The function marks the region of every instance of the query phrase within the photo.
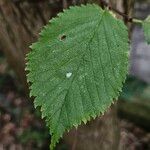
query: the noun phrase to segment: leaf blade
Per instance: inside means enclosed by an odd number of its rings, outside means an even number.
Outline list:
[[[122,82],[124,82],[126,76],[128,65],[128,37],[127,30],[123,23],[112,16],[107,10],[102,10],[98,5],[90,5],[80,7],[73,7],[58,16],[60,17],[52,20],[50,24],[46,26],[44,30],[41,32],[39,41],[32,46],[32,50],[28,56],[27,70],[29,70],[28,79],[32,83],[31,88],[31,95],[36,96],[34,103],[36,107],[41,106],[42,116],[46,118],[47,125],[50,127],[50,131],[52,136],[51,149],[53,149],[58,141],[65,131],[70,129],[74,126],[77,127],[82,121],[86,123],[92,117],[94,118],[100,114],[103,114],[111,104],[114,98],[117,98],[122,87]]]

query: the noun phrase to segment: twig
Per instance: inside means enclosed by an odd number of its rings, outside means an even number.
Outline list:
[[[126,14],[124,14],[124,13],[120,11],[115,8],[114,8],[107,3],[106,1],[102,0],[100,0],[100,2],[102,5],[103,6],[108,7],[108,9],[113,11],[120,15],[121,16],[128,22],[141,23],[142,23],[142,20],[139,20],[135,18],[131,17],[130,17]]]
[[[102,8],[103,10],[104,8],[104,1],[103,0],[99,0],[100,4]]]

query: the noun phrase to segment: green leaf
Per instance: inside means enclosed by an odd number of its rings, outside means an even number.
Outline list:
[[[32,83],[31,88],[31,96],[35,96],[35,102],[34,100],[35,107],[40,106],[42,113],[42,117],[46,119],[47,126],[50,128],[50,132],[52,136],[51,145],[51,149],[53,149],[66,130],[70,130],[73,126],[77,127],[82,121],[85,123],[91,119],[104,113],[115,99],[117,99],[122,87],[122,84],[125,80],[128,68],[128,36],[127,29],[123,22],[115,18],[106,10],[102,10],[99,6],[87,4],[80,7],[70,7],[70,9],[64,11],[64,13],[60,13],[57,18],[52,19],[48,25],[41,31],[39,40],[31,46],[32,50],[27,57],[28,61],[26,69],[29,71],[28,77],[28,81]]]
[[[144,22],[143,20],[143,25],[144,33],[147,43],[150,44],[150,16],[148,16],[145,20]]]

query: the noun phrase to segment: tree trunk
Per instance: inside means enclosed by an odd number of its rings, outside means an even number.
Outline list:
[[[65,135],[65,141],[69,146],[69,150],[116,150],[118,149],[120,132],[119,133],[118,121],[116,113],[116,106],[113,106],[105,115],[100,118],[99,117],[96,119],[91,121],[87,124],[86,125],[82,124],[78,129],[74,129],[69,132],[69,134]]]
[[[49,19],[57,13],[57,12],[62,10],[62,2],[58,0],[55,4],[55,6],[47,0],[42,1],[38,0],[39,1],[31,0],[0,0],[0,17],[1,21],[0,26],[0,44],[9,64],[15,72],[16,73],[26,92],[27,93],[28,89],[27,80],[26,82],[25,61],[25,57],[26,53],[28,53],[30,44],[37,39],[39,31],[40,31],[41,27],[47,23]]]

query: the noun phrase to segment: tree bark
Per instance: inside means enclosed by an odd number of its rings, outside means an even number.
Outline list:
[[[61,1],[57,1],[53,7],[53,3],[51,3],[47,0],[42,1],[40,0],[36,1],[32,0],[28,1],[29,0],[0,0],[0,21],[1,19],[0,28],[0,44],[9,64],[15,72],[16,73],[18,78],[22,84],[24,88],[26,93],[28,93],[28,87],[26,78],[25,65],[25,56],[29,51],[29,47],[33,41],[34,42],[37,38],[39,32],[42,26],[46,24],[51,17],[56,15],[57,12],[62,10],[62,3]]]
[[[105,115],[100,118],[99,116],[97,119],[91,121],[87,124],[86,125],[82,124],[78,129],[74,129],[69,132],[69,134],[65,135],[65,141],[69,146],[69,150],[110,150],[116,150],[118,149],[119,141],[120,134],[118,124],[119,124],[118,121],[116,113],[116,106],[113,106]]]

